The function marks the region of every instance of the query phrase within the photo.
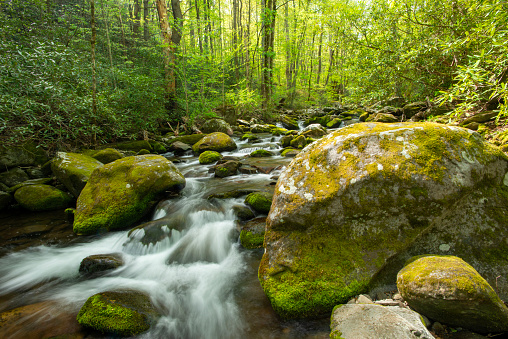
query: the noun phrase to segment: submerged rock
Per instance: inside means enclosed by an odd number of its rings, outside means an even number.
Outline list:
[[[426,328],[422,322],[419,314],[406,308],[382,306],[373,304],[349,304],[337,306],[332,313],[330,338],[335,339],[343,338],[344,339],[390,338],[403,339],[434,339],[432,335]]]
[[[76,198],[79,196],[81,191],[85,186],[93,171],[98,168],[104,166],[101,162],[91,157],[82,154],[72,153],[58,152],[51,164],[51,168],[54,174]]]
[[[121,253],[112,253],[110,254],[104,254],[92,255],[85,258],[80,262],[79,272],[89,274],[94,274],[115,269],[123,265],[124,264]]]
[[[478,333],[491,333],[508,331],[508,309],[490,285],[478,273],[474,268],[458,257],[450,256],[431,256],[413,257],[408,264],[398,273],[397,286],[401,295],[414,310],[430,318],[452,326],[465,328]]]
[[[108,231],[128,227],[143,217],[166,191],[179,191],[185,187],[185,180],[183,176],[173,163],[159,155],[144,155],[124,158],[103,166],[94,171],[87,184],[78,198],[74,224],[74,231],[78,234],[91,234],[101,231]]]
[[[219,132],[215,132],[207,135],[200,140],[195,144],[193,145],[192,150],[196,153],[200,154],[206,151],[214,151],[219,152],[236,150],[237,146],[231,137],[224,133]]]
[[[96,294],[89,298],[78,313],[77,320],[81,325],[92,328],[101,332],[106,333],[123,336],[132,336],[140,334],[148,330],[153,322],[157,318],[158,314],[148,295],[138,291],[130,290],[124,290],[120,291],[109,291]]]
[[[69,205],[73,199],[70,195],[52,186],[39,184],[40,185],[27,185],[17,189],[14,195],[15,200],[24,208],[33,211],[46,211],[60,209],[64,209],[69,206]]]
[[[479,134],[461,128],[429,123],[360,123],[343,128],[306,147],[281,174],[276,186],[272,206],[267,220],[266,249],[259,268],[259,277],[264,290],[278,314],[285,318],[308,317],[330,312],[334,305],[342,303],[372,286],[395,283],[397,273],[409,257],[426,253],[443,253],[461,256],[475,267],[488,280],[495,283],[497,275],[508,276],[508,257],[499,254],[508,251],[508,220],[505,207],[508,203],[508,160],[500,150],[485,142]],[[508,297],[508,285],[505,279],[499,279],[498,284],[500,294]]]

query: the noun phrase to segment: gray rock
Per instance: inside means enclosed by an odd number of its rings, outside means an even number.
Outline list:
[[[235,175],[238,173],[238,170],[242,165],[239,161],[229,160],[222,163],[217,164],[215,168],[215,177],[222,178]]]
[[[46,185],[26,185],[16,190],[14,197],[15,199],[22,207],[31,211],[44,211],[60,209],[64,209],[69,206],[70,202],[72,201],[72,197],[68,194],[52,186]]]
[[[189,145],[180,141],[175,141],[177,142],[173,142],[169,148],[170,151],[174,152],[175,155],[183,155],[185,152],[193,150],[191,149],[193,148]]]
[[[87,274],[94,274],[115,269],[123,265],[124,264],[121,253],[112,253],[110,254],[106,254],[92,255],[85,258],[80,262],[79,272]]]
[[[303,129],[300,133],[302,135],[306,137],[318,138],[323,136],[327,134],[326,128],[319,124],[311,124]]]
[[[0,181],[4,184],[9,187],[12,187],[30,179],[28,175],[20,168],[15,168],[4,172],[0,173]]]
[[[232,134],[233,136],[233,131],[231,127],[225,120],[221,119],[210,119],[205,122],[201,128],[202,133],[208,133],[221,132],[231,136]]]
[[[0,168],[4,169],[19,166],[30,166],[39,165],[44,163],[48,160],[47,155],[44,150],[33,145],[29,143],[21,146],[0,146]]]
[[[330,338],[357,339],[370,339],[374,338],[379,339],[430,339],[434,338],[421,321],[419,314],[406,308],[394,307],[388,307],[372,304],[348,304],[346,305],[340,305],[335,308],[332,315]]]

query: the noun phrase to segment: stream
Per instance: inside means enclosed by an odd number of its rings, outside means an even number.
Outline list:
[[[16,320],[4,326],[6,317],[0,317],[0,338],[40,338],[64,335],[74,338],[108,338],[103,334],[83,329],[77,323],[75,318],[80,308],[91,295],[108,290],[133,289],[147,293],[162,315],[149,331],[136,338],[245,338],[329,338],[329,319],[298,321],[283,321],[276,316],[258,281],[257,269],[264,250],[246,250],[238,243],[239,227],[232,209],[235,204],[242,204],[245,197],[234,199],[206,199],[211,194],[240,189],[255,189],[273,191],[276,180],[282,169],[291,159],[275,156],[268,158],[245,158],[252,150],[263,149],[280,152],[279,138],[265,133],[254,145],[235,139],[239,149],[222,155],[241,157],[243,164],[265,169],[270,174],[241,174],[221,179],[215,178],[209,171],[211,165],[200,165],[196,156],[191,155],[175,158],[170,154],[166,154],[186,177],[186,186],[179,196],[161,201],[152,214],[151,220],[163,220],[170,224],[178,223],[179,228],[162,227],[154,240],[143,230],[113,232],[97,236],[76,237],[72,232],[72,226],[61,211],[33,214],[18,211],[0,215],[1,244],[0,259],[0,313],[22,306],[27,306],[15,314]],[[95,278],[85,277],[78,272],[80,263],[87,255],[120,253],[125,265]]]

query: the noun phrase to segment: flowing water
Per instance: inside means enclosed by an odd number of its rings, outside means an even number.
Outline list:
[[[175,164],[186,177],[186,186],[180,196],[159,202],[151,220],[159,220],[155,235],[143,229],[107,233],[99,236],[79,237],[72,235],[72,225],[56,213],[46,215],[46,219],[38,220],[36,216],[7,216],[0,220],[3,234],[0,264],[0,312],[27,305],[35,305],[17,315],[13,324],[5,325],[5,318],[0,317],[0,338],[39,338],[70,333],[77,338],[101,338],[105,335],[84,330],[75,324],[75,316],[90,295],[109,290],[132,289],[146,292],[162,315],[148,332],[138,338],[328,338],[328,320],[302,321],[282,321],[275,315],[257,279],[257,269],[263,250],[245,250],[238,243],[239,227],[232,209],[233,205],[243,203],[244,197],[236,199],[206,199],[210,194],[239,189],[273,190],[280,169],[291,160],[277,156],[266,158],[245,158],[241,162],[263,169],[271,174],[238,175],[218,180],[208,173],[210,166],[199,165],[196,156],[179,157]],[[81,260],[89,255],[119,253],[125,262],[123,266],[99,277],[84,277],[78,271]],[[255,144],[237,141],[239,149],[229,155],[242,157],[256,149],[280,150],[276,138],[267,135]],[[26,230],[16,237],[18,230]]]

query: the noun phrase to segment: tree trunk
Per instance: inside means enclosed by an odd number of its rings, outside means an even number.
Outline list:
[[[150,36],[149,31],[149,0],[143,0],[143,32],[144,40],[147,41],[148,41]]]
[[[318,63],[317,78],[316,82],[318,86],[320,82],[320,78],[322,70],[322,46],[323,36],[323,32],[321,32],[319,40],[318,55]]]
[[[201,29],[200,14],[198,0],[195,0],[196,17],[197,21],[198,38],[198,42],[200,50],[201,56],[203,53],[203,47]]]
[[[271,97],[273,93],[273,74],[274,46],[274,38],[275,34],[274,30],[275,26],[276,0],[262,0],[262,12],[263,38],[263,52],[262,75],[261,92],[263,99],[263,107],[267,108]]]
[[[163,46],[165,66],[166,88],[166,92],[169,106],[173,106],[174,104],[176,86],[175,82],[174,69],[174,48],[172,40],[172,35],[170,27],[168,21],[168,17],[166,4],[166,0],[156,0],[156,4],[157,10],[159,17],[159,21]]]
[[[180,1],[178,0],[171,0],[172,11],[174,20],[174,23],[172,31],[172,38],[171,36],[172,42],[173,42],[175,47],[179,46],[182,37],[183,19],[183,15],[180,6]]]
[[[97,99],[96,101],[97,93],[96,66],[96,59],[95,55],[96,43],[96,33],[95,10],[95,1],[91,0],[90,4],[91,12],[91,51],[92,73],[92,113],[93,125],[96,125],[97,109]],[[96,131],[93,134],[93,143],[96,144]]]
[[[140,15],[141,9],[140,0],[134,0],[133,27],[133,32],[135,36],[135,37],[139,37],[139,30],[141,23],[140,19]]]

